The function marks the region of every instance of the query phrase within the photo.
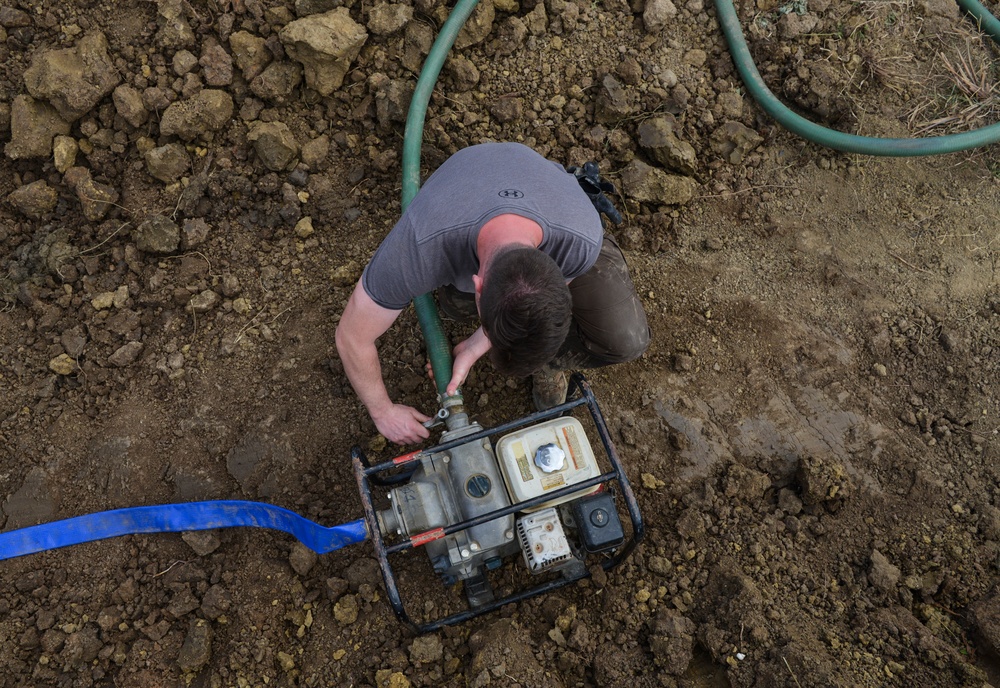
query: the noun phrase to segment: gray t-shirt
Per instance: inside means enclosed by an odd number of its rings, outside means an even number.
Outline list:
[[[501,214],[515,214],[538,222],[544,234],[539,249],[552,257],[568,280],[583,274],[595,263],[602,245],[603,229],[599,215],[573,175],[524,145],[515,143],[486,143],[462,149],[447,159],[428,179],[379,248],[362,275],[362,285],[369,296],[382,307],[393,310],[404,309],[412,299],[449,283],[464,292],[474,292],[472,277],[480,269],[476,251],[478,232],[487,221]]]

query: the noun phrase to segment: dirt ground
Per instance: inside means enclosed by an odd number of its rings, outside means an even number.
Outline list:
[[[285,534],[259,530],[130,536],[0,562],[0,686],[629,686],[1000,686],[1000,449],[1000,184],[1000,162],[993,148],[932,158],[880,158],[836,153],[784,132],[753,103],[738,80],[710,5],[666,0],[483,0],[442,73],[428,110],[422,160],[425,176],[458,148],[487,140],[518,140],[567,165],[596,160],[615,185],[626,222],[615,228],[648,311],[654,341],[640,361],[588,374],[637,493],[649,534],[629,560],[613,572],[434,634],[416,638],[395,620],[367,542],[316,558]],[[251,499],[277,504],[329,526],[356,519],[362,511],[348,457],[353,444],[384,460],[400,451],[381,440],[344,377],[332,340],[339,314],[366,261],[400,213],[400,156],[405,110],[420,64],[449,8],[435,0],[396,5],[349,2],[317,33],[362,44],[340,46],[341,68],[303,54],[288,27],[341,7],[341,0],[127,0],[123,2],[3,0],[0,9],[0,316],[0,522],[4,530],[112,508],[211,499]],[[948,0],[758,2],[737,6],[754,58],[775,94],[814,121],[856,134],[901,137],[969,130],[997,119],[996,51]],[[409,310],[380,342],[390,394],[429,413],[436,409],[416,319]],[[490,427],[530,411],[527,382],[499,376],[483,361],[464,390],[477,421]],[[420,614],[438,614],[451,595],[418,556],[403,567]]]

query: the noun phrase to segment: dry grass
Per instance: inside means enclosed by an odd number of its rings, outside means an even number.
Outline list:
[[[861,60],[859,67],[852,76],[851,82],[857,85],[857,88],[862,89],[867,86],[869,82],[873,81],[899,95],[905,94],[913,82],[904,66],[913,62],[913,55],[887,56],[870,45],[866,45],[858,49]]]
[[[1000,87],[996,82],[996,63],[974,48],[975,42],[967,39],[961,47],[953,48],[951,56],[942,51],[937,55],[944,77],[936,89],[930,85],[931,92],[917,104],[908,117],[908,126],[917,135],[922,135],[972,129],[994,123],[1000,118]]]

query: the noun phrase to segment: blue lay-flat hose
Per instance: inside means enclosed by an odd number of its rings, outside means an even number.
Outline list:
[[[127,508],[96,513],[0,533],[0,560],[8,559],[57,548],[129,534],[191,531],[243,526],[273,529],[291,534],[317,554],[323,554],[366,540],[367,532],[364,519],[330,527],[321,526],[284,508],[262,503],[237,500],[217,500],[200,502]]]

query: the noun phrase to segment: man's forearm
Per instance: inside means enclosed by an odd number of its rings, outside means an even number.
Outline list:
[[[376,347],[348,341],[337,333],[337,348],[347,377],[353,389],[373,419],[382,411],[393,405],[385,387],[381,372],[381,366]]]

